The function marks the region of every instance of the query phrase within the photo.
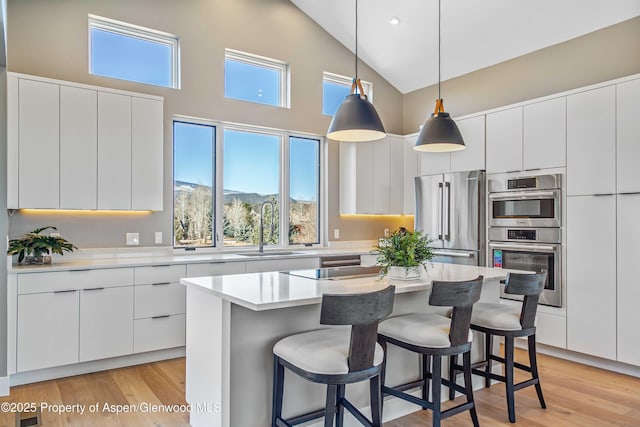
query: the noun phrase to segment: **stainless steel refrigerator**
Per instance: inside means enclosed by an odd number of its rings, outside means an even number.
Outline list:
[[[426,232],[433,241],[431,245],[434,249],[434,261],[458,264],[486,266],[485,237],[486,233],[485,176],[485,171],[471,171],[446,174],[441,174],[415,177],[416,200],[415,229]]]

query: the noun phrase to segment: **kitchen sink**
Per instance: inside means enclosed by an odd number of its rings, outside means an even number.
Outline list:
[[[238,253],[238,255],[247,256],[278,256],[287,255],[300,254],[303,252],[285,251],[268,251],[262,252],[255,251],[251,252],[246,252]]]

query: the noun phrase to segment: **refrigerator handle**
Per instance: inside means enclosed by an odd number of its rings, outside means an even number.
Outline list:
[[[443,211],[442,213],[443,205],[443,183],[439,181],[438,186],[438,201],[439,205],[437,222],[437,226],[438,240],[442,240],[443,238],[443,224],[442,226],[443,218]]]
[[[446,209],[446,217],[443,212],[443,223],[446,223],[446,228],[444,232],[444,240],[450,240],[450,218],[451,196],[451,186],[450,182],[445,182],[446,195],[446,199],[443,199],[443,205]]]

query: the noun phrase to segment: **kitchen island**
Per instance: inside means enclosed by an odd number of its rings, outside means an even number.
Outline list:
[[[427,304],[431,280],[455,281],[472,279],[480,275],[484,276],[481,301],[497,302],[499,297],[499,280],[506,278],[507,270],[471,266],[432,263],[418,281],[397,281],[375,277],[352,278],[341,280],[318,280],[277,272],[202,277],[181,279],[181,283],[187,287],[186,400],[191,405],[190,424],[194,427],[217,427],[266,426],[270,425],[273,346],[279,339],[297,333],[327,327],[319,324],[321,298],[324,293],[354,293],[375,291],[392,284],[396,286],[396,297],[392,316],[410,312],[443,310]],[[325,386],[304,381],[289,371],[285,375],[284,415],[287,417],[320,408],[324,405]],[[387,383],[392,385],[417,379],[419,375],[419,361],[417,356],[390,346],[388,356]],[[384,409],[384,421],[394,419],[420,409],[394,398],[386,398]],[[368,384],[361,383],[347,386],[347,395],[364,413],[368,414]],[[478,358],[481,340],[475,340],[471,357]],[[349,416],[345,416],[345,425],[359,425]]]

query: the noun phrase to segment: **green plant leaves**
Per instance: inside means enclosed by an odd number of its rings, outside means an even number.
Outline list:
[[[47,236],[39,234],[47,229],[58,230],[53,226],[46,226],[32,231],[32,232],[25,234],[22,238],[9,240],[7,255],[18,255],[18,263],[22,262],[26,256],[33,256],[38,257],[44,255],[48,255],[52,253],[63,255],[63,252],[71,252],[78,248],[60,236]]]
[[[378,253],[377,262],[382,268],[382,273],[386,274],[391,266],[409,267],[426,266],[426,263],[434,256],[432,250],[428,245],[433,241],[420,231],[411,232],[404,229],[399,229],[389,236],[381,239],[375,249]]]

